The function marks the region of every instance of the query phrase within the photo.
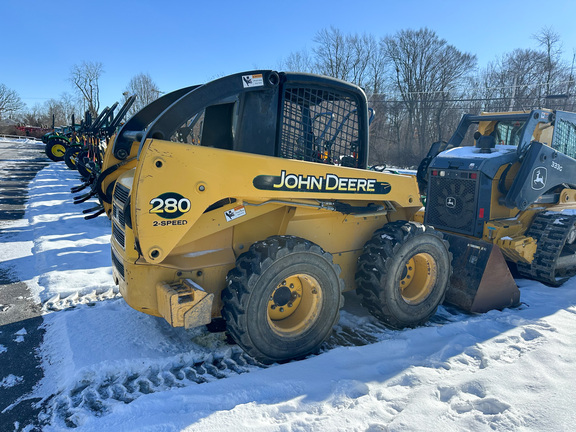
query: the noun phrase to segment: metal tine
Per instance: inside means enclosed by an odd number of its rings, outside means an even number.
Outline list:
[[[98,205],[88,209],[83,210],[82,213],[85,214],[91,213],[98,210],[103,209],[103,206],[100,204],[98,204]]]
[[[95,218],[103,213],[104,213],[105,209],[102,207],[101,209],[94,213],[90,215],[85,216],[84,219],[89,220]]]
[[[86,201],[95,195],[96,195],[96,193],[95,191],[91,191],[90,193],[83,195],[79,197],[75,197],[74,200],[74,204],[77,204],[82,203]]]
[[[74,193],[79,192],[87,187],[91,184],[90,182],[86,182],[82,184],[71,188],[71,192]]]

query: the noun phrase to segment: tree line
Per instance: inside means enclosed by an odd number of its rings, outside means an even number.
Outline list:
[[[23,125],[48,128],[54,126],[60,126],[71,125],[73,116],[76,125],[85,117],[85,113],[89,112],[92,118],[96,118],[101,110],[100,97],[100,78],[104,72],[103,63],[84,61],[72,66],[69,72],[68,79],[72,89],[71,93],[65,92],[57,99],[50,99],[41,104],[36,104],[29,108],[22,101],[17,92],[0,83],[0,133],[11,134],[18,134],[17,125]],[[136,100],[127,114],[128,118],[145,106],[159,97],[161,93],[150,75],[145,73],[139,73],[132,78],[125,87],[120,103],[124,103],[130,95],[137,95]]]
[[[401,30],[392,35],[379,38],[369,34],[347,34],[336,28],[330,27],[318,31],[313,39],[313,49],[291,52],[279,65],[279,69],[322,74],[354,83],[363,88],[377,114],[370,130],[371,145],[370,162],[406,167],[417,165],[433,142],[449,139],[463,113],[528,110],[541,107],[575,111],[574,84],[574,63],[576,52],[567,61],[559,35],[551,28],[543,28],[531,36],[533,47],[514,50],[501,56],[483,67],[479,67],[476,55],[460,50],[428,28]],[[28,109],[24,108],[16,93],[0,84],[0,120],[7,115],[18,113],[20,120],[30,125],[51,123],[54,116],[57,124],[69,124],[71,112],[81,117],[86,109],[94,115],[100,110],[99,91],[99,79],[103,72],[103,64],[95,62],[82,62],[71,69],[69,77],[73,92]],[[135,93],[138,97],[129,115],[135,112],[158,97],[161,93],[149,74],[138,74],[127,84],[124,97]]]
[[[436,141],[449,139],[463,113],[471,113],[528,110],[536,108],[548,108],[574,111],[576,101],[574,97],[574,52],[571,61],[566,61],[560,37],[552,28],[544,28],[532,36],[533,48],[513,50],[479,69],[476,55],[461,51],[428,28],[399,31],[393,35],[378,39],[372,35],[346,34],[332,27],[316,33],[312,50],[291,52],[283,62],[283,67],[290,70],[324,74],[357,84],[365,90],[377,114],[371,126],[371,163],[384,163],[406,167],[415,166],[426,154],[431,144]]]

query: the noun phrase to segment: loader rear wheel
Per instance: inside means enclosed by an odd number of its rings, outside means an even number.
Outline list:
[[[227,323],[227,329],[234,341],[253,357],[265,363],[280,362],[304,357],[317,351],[321,345],[330,335],[339,318],[339,310],[343,304],[342,292],[345,282],[339,277],[341,268],[332,262],[332,256],[310,241],[290,236],[275,236],[252,245],[249,251],[239,256],[235,268],[228,273],[227,286],[222,293],[223,304],[222,315]]]
[[[45,149],[46,154],[52,161],[57,162],[64,160],[65,153],[67,148],[69,144],[66,140],[60,138],[56,138],[51,140],[46,144]]]
[[[362,299],[362,304],[376,317],[388,326],[397,329],[422,325],[436,312],[438,305],[443,302],[451,273],[451,256],[447,242],[443,240],[441,235],[432,228],[405,221],[396,221],[388,224],[376,231],[364,247],[364,253],[359,257],[356,276],[357,290]]]

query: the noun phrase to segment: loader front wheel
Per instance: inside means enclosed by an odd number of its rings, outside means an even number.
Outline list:
[[[374,233],[371,239],[366,243],[363,253],[359,258],[356,276],[357,291],[369,312],[391,328],[399,329],[418,326],[427,322],[436,311],[439,304],[443,302],[451,273],[451,256],[447,244],[439,233],[432,228],[405,221],[396,221],[388,224]]]
[[[236,343],[254,358],[265,363],[280,362],[304,357],[318,350],[321,345],[330,335],[339,318],[339,311],[343,304],[342,292],[344,283],[340,276],[340,267],[332,263],[332,256],[310,241],[290,236],[275,236],[252,245],[249,251],[239,256],[235,268],[228,273],[227,286],[222,293],[223,304],[222,315],[227,323],[227,330]]]

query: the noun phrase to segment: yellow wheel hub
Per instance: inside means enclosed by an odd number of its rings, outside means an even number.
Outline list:
[[[64,145],[60,144],[56,144],[51,148],[52,154],[54,154],[56,156],[62,156],[65,154],[66,148]]]
[[[437,278],[437,269],[432,256],[426,253],[420,253],[415,255],[407,262],[400,281],[399,285],[402,297],[405,302],[409,304],[418,304],[424,301],[430,294]]]
[[[317,280],[309,275],[303,274],[295,274],[278,284],[272,293],[269,300],[267,309],[268,321],[272,329],[277,333],[282,335],[297,334],[301,333],[311,326],[319,314],[322,297],[322,290]]]

